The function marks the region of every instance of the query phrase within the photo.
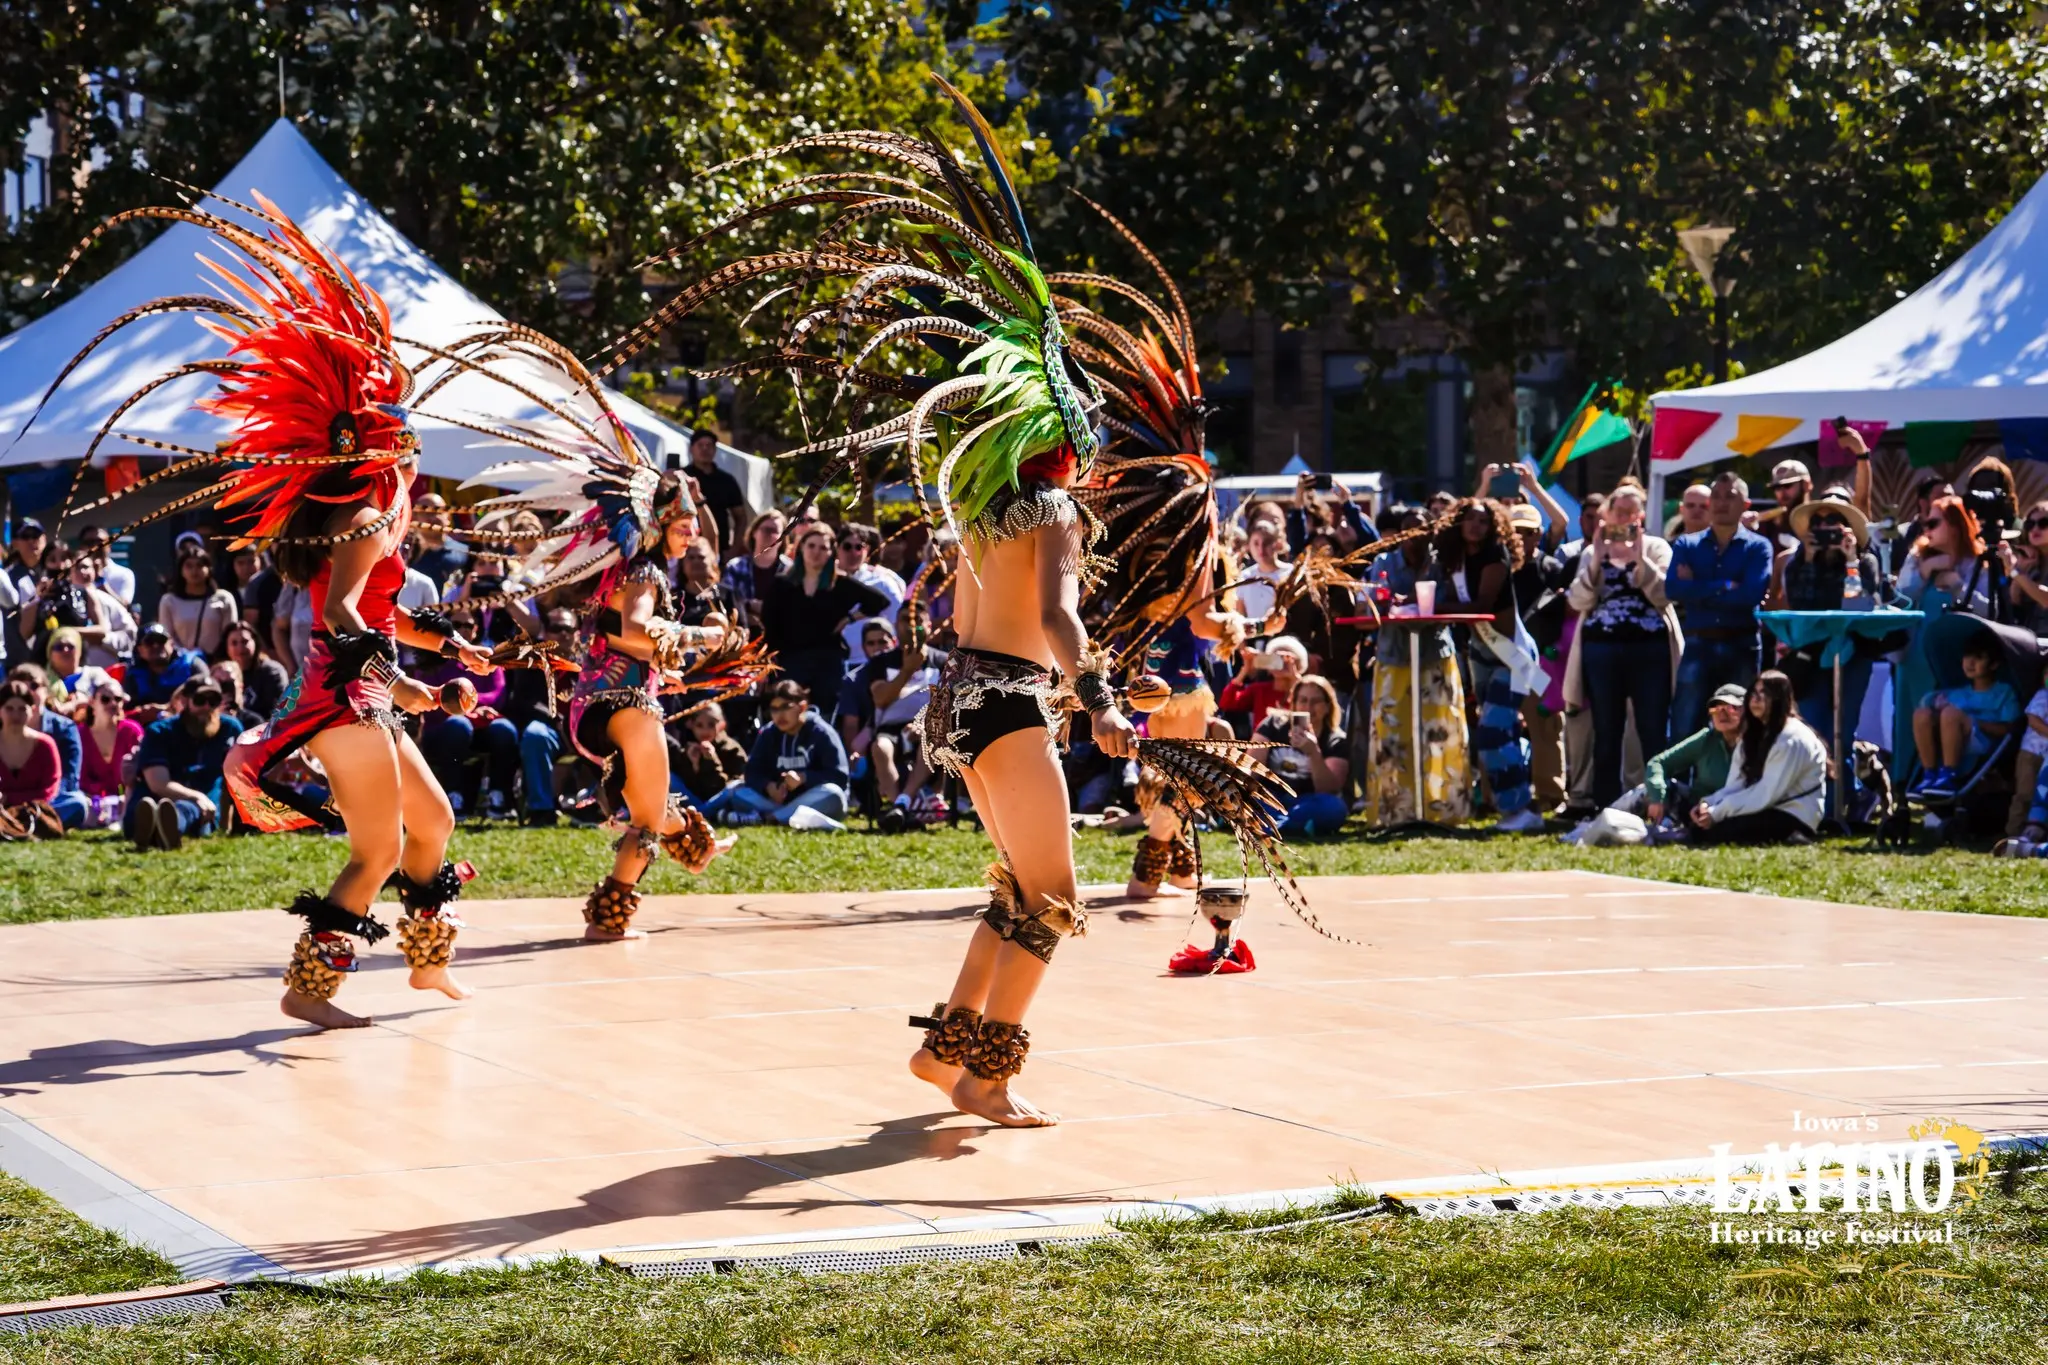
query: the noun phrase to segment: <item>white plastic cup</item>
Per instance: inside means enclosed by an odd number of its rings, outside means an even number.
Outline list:
[[[1422,581],[1415,584],[1415,599],[1418,616],[1428,617],[1435,615],[1435,600],[1437,584],[1433,581]]]

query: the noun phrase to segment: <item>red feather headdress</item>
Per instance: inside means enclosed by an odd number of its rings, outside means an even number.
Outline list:
[[[256,206],[223,200],[269,227],[264,233],[194,207],[153,206],[127,211],[108,220],[74,251],[58,278],[99,238],[123,223],[151,219],[200,225],[236,254],[239,270],[201,256],[222,287],[221,295],[173,295],[138,306],[110,322],[60,371],[38,409],[88,356],[122,329],[145,318],[175,312],[198,313],[202,325],[229,343],[227,357],[178,365],[118,403],[79,462],[79,477],[108,436],[189,458],[86,507],[76,507],[77,477],[64,515],[89,510],[199,464],[234,466],[199,491],[176,499],[136,525],[213,500],[216,507],[247,507],[234,547],[274,543],[316,479],[342,466],[353,487],[328,501],[370,503],[381,515],[354,535],[377,533],[409,521],[409,471],[419,446],[402,406],[412,395],[413,376],[397,357],[389,309],[378,295],[260,194]],[[220,389],[196,405],[234,422],[234,435],[210,452],[115,430],[122,416],[156,388],[193,373],[218,376]]]
[[[349,465],[354,488],[319,500],[369,503],[381,512],[379,527],[396,520],[401,535],[409,518],[410,464],[419,448],[401,405],[410,395],[412,378],[395,354],[389,311],[381,297],[258,195],[258,202],[277,220],[269,237],[280,262],[320,263],[328,269],[248,270],[248,280],[210,260],[204,263],[249,304],[259,324],[203,317],[202,325],[227,341],[235,369],[223,372],[221,391],[197,405],[236,423],[235,433],[218,451],[227,459],[249,462],[216,506],[252,505],[247,527],[230,548],[274,541],[315,478],[339,464]]]
[[[597,573],[620,558],[622,546],[606,542],[621,524],[655,525],[659,469],[617,415],[595,376],[561,344],[516,322],[488,320],[444,345],[396,335],[383,299],[260,194],[255,206],[181,185],[191,204],[140,208],[115,215],[82,242],[58,274],[59,281],[88,247],[119,225],[144,219],[201,226],[236,257],[237,270],[202,257],[221,292],[157,298],[112,320],[60,371],[36,412],[87,356],[123,328],[144,318],[187,311],[229,344],[226,356],[179,365],[119,402],[83,453],[80,476],[107,437],[186,458],[107,497],[80,507],[75,477],[65,516],[85,512],[199,466],[227,467],[215,481],[160,508],[126,529],[212,501],[221,508],[242,508],[236,545],[281,543],[288,518],[319,476],[342,467],[351,486],[322,500],[373,505],[381,515],[345,538],[353,539],[408,526],[410,463],[420,446],[408,420],[454,380],[471,375],[509,390],[541,410],[532,420],[511,421],[459,409],[429,414],[495,444],[522,446],[550,457],[551,465],[502,464],[485,473],[568,471],[575,484],[566,498],[547,487],[492,502],[582,513],[584,522],[549,537],[572,542],[550,585]],[[118,430],[121,417],[154,390],[193,373],[217,376],[221,387],[197,405],[234,423],[234,435],[215,450],[202,450]],[[267,228],[262,231],[191,205],[215,199]],[[419,376],[399,358],[399,349],[421,356]]]

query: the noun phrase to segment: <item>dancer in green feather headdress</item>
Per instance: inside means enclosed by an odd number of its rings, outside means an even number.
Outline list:
[[[959,775],[1002,856],[990,869],[992,896],[949,997],[915,1025],[927,1031],[910,1067],[963,1110],[1008,1126],[1041,1126],[1056,1119],[1010,1089],[1030,1047],[1023,1019],[1061,938],[1085,931],[1073,864],[1066,784],[1054,743],[1074,712],[1084,713],[1095,743],[1112,759],[1134,755],[1137,741],[1077,611],[1099,524],[1068,491],[1097,456],[1103,394],[1069,348],[1059,305],[1036,258],[1014,184],[987,124],[964,95],[934,76],[969,125],[993,194],[929,133],[835,132],[807,137],[749,159],[849,152],[886,163],[885,169],[843,168],[801,175],[712,233],[796,209],[839,206],[806,249],[768,252],[723,266],[688,287],[612,349],[613,366],[706,300],[764,280],[771,286],[747,316],[779,304],[780,332],[765,351],[711,375],[782,373],[831,381],[835,408],[850,391],[900,407],[894,415],[792,451],[834,455],[834,472],[883,451],[900,453],[921,511],[959,532],[967,552],[953,611],[959,638],[917,723],[931,764]],[[701,247],[702,237],[665,256],[677,260]],[[937,509],[926,498],[927,472],[937,490]]]
[[[969,126],[996,193],[979,185],[935,137],[845,130],[796,139],[717,169],[794,156],[853,154],[891,164],[887,170],[848,168],[800,174],[755,205],[645,264],[688,261],[719,235],[789,212],[842,205],[805,250],[774,250],[727,264],[680,291],[658,311],[607,348],[607,373],[707,302],[764,282],[772,287],[746,310],[750,321],[779,304],[782,322],[763,352],[701,375],[714,378],[776,373],[832,379],[834,408],[851,392],[907,405],[889,419],[812,442],[784,455],[835,454],[842,469],[878,452],[901,451],[920,509],[933,522],[995,538],[1035,524],[1026,469],[1041,460],[1084,477],[1100,446],[1102,390],[1072,355],[1052,291],[1035,256],[1012,178],[985,120],[963,94],[934,75]],[[929,472],[940,504],[932,508],[924,492]],[[925,447],[936,437],[938,462],[928,466]],[[856,328],[867,329],[858,348],[851,343]]]

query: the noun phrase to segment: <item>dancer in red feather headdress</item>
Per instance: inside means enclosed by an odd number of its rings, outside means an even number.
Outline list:
[[[239,270],[208,260],[225,296],[191,295],[156,300],[116,319],[61,373],[52,390],[97,346],[132,321],[157,314],[189,311],[229,344],[226,357],[182,365],[119,404],[92,444],[111,435],[185,457],[164,474],[210,465],[226,471],[206,488],[175,500],[148,519],[212,501],[240,528],[231,548],[253,545],[271,550],[280,573],[310,593],[316,627],[312,649],[269,722],[237,743],[227,763],[227,783],[246,822],[272,832],[341,820],[350,838],[350,859],[325,896],[306,890],[288,909],[306,921],[285,974],[284,1014],[324,1028],[363,1026],[370,1021],[339,1009],[331,999],[354,962],[353,935],[373,944],[389,932],[369,911],[381,887],[394,880],[406,911],[399,930],[414,987],[465,997],[448,970],[459,921],[446,909],[470,873],[443,857],[454,823],[451,806],[397,715],[443,704],[436,691],[397,672],[397,643],[458,658],[479,674],[491,668],[490,653],[456,637],[444,619],[397,606],[418,445],[404,406],[413,396],[413,376],[398,358],[388,310],[381,298],[265,200],[234,207],[269,227],[266,234],[194,208],[144,208],[108,223],[155,217],[201,225],[241,257]],[[218,375],[220,388],[199,405],[235,423],[233,435],[215,451],[200,451],[116,432],[116,423],[143,395],[184,374]],[[302,749],[319,761],[331,788],[324,808],[265,778],[278,763]],[[463,369],[475,366],[434,348],[423,348]]]

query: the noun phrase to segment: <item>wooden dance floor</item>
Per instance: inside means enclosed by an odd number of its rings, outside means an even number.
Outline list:
[[[1320,940],[1259,891],[1246,930],[1260,969],[1242,977],[1173,980],[1162,969],[1187,930],[1187,903],[1137,909],[1095,893],[1091,934],[1063,948],[1032,1020],[1036,1046],[1024,1088],[1067,1119],[1056,1131],[1003,1132],[955,1114],[901,1068],[917,1037],[904,1023],[947,988],[980,895],[963,891],[747,897],[650,896],[641,943],[584,946],[573,900],[469,901],[459,969],[478,995],[465,1005],[410,991],[392,944],[372,951],[340,1002],[377,1018],[368,1031],[312,1035],[277,1014],[278,974],[294,924],[276,910],[0,928],[0,1161],[21,1175],[69,1162],[59,1197],[119,1226],[178,1226],[298,1272],[974,1219],[1072,1219],[1100,1206],[1705,1156],[1720,1141],[1740,1152],[1795,1139],[1794,1116],[1876,1115],[1883,1140],[1934,1114],[1995,1131],[2048,1129],[2048,1016],[2041,1007],[2048,921],[1861,909],[1556,872],[1314,880],[1307,889],[1324,922],[1367,946]]]

